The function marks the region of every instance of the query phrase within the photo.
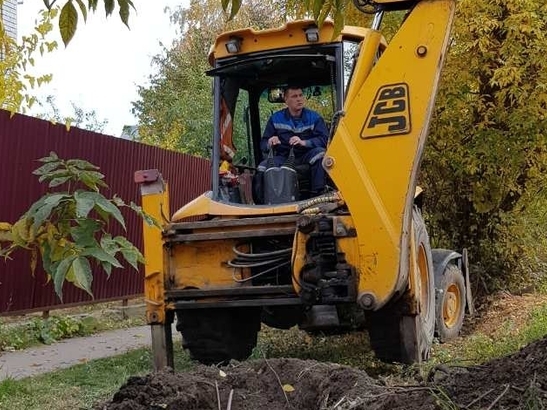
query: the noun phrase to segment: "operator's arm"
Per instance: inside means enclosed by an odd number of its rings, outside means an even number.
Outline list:
[[[314,126],[312,133],[310,137],[305,139],[307,149],[308,148],[314,148],[319,147],[326,148],[328,139],[328,130],[325,122],[323,118],[319,114],[314,112],[310,112]]]
[[[262,153],[263,152],[267,152],[269,149],[268,141],[272,136],[277,135],[277,133],[275,127],[274,127],[272,118],[270,115],[269,121],[268,119],[260,144]]]

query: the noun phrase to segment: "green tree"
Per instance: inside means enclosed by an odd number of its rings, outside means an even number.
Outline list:
[[[17,44],[15,40],[6,34],[2,20],[0,23],[0,73],[0,108],[13,112],[24,112],[37,101],[31,94],[31,90],[51,80],[51,75],[47,74],[34,75],[29,73],[30,69],[35,66],[36,55],[51,52],[57,48],[57,42],[49,40],[48,36],[53,29],[53,21],[57,14],[57,10],[41,12],[36,26],[31,34],[23,36],[21,43]],[[5,0],[0,0],[0,10],[2,7]]]
[[[102,133],[108,124],[108,120],[104,119],[99,119],[95,110],[87,111],[80,107],[72,101],[70,102],[72,109],[72,113],[67,117],[62,115],[57,105],[55,97],[56,96],[50,95],[46,97],[45,102],[38,101],[38,105],[44,108],[44,111],[36,115],[36,117],[46,120],[59,123],[64,123],[69,126],[73,126],[95,132]]]
[[[458,3],[452,46],[443,74],[442,86],[437,102],[436,118],[432,126],[423,165],[423,180],[428,189],[428,209],[435,236],[441,238],[441,244],[457,248],[467,247],[471,251],[472,261],[486,288],[506,286],[511,277],[518,278],[513,284],[522,284],[535,268],[530,264],[537,249],[529,239],[530,233],[524,229],[528,219],[537,220],[546,209],[545,194],[547,154],[547,62],[544,55],[547,48],[547,5],[535,0],[511,0],[494,2],[486,0],[463,0]]]
[[[212,79],[204,74],[209,67],[207,56],[211,45],[218,34],[227,30],[250,26],[261,29],[277,26],[283,21],[281,10],[276,4],[265,2],[248,2],[241,7],[237,16],[231,21],[227,21],[228,16],[224,13],[218,0],[192,0],[188,8],[179,8],[172,14],[172,21],[180,27],[181,39],[175,42],[170,49],[165,49],[163,54],[154,57],[153,61],[158,71],[150,77],[150,85],[138,87],[140,99],[133,103],[133,112],[139,120],[139,135],[142,142],[195,155],[207,156],[212,133],[211,121],[212,115]]]

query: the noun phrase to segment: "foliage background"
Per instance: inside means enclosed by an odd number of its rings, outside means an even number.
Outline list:
[[[544,56],[547,45],[547,7],[545,3],[529,0],[485,1],[463,0],[458,2],[452,45],[442,77],[442,85],[437,99],[436,112],[423,162],[422,183],[428,192],[426,204],[433,237],[437,239],[437,245],[459,249],[466,247],[470,250],[475,278],[480,291],[489,292],[497,288],[516,289],[545,282],[545,241],[543,233],[546,217],[545,177],[547,124],[547,61]]]

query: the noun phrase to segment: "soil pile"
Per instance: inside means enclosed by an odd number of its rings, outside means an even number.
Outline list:
[[[114,396],[112,401],[99,407],[104,410],[150,410],[154,409],[185,410],[195,409],[206,410],[231,409],[235,410],[328,409],[346,410],[353,409],[406,409],[538,409],[547,408],[547,338],[529,345],[517,353],[479,366],[464,368],[438,367],[431,372],[427,381],[404,386],[391,386],[370,377],[364,372],[342,365],[295,359],[275,359],[250,361],[222,368],[200,366],[188,373],[159,372],[143,377],[132,377]]]

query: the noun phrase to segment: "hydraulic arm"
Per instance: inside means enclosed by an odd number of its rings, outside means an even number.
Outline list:
[[[416,5],[368,75],[370,68],[366,59],[357,64],[344,106],[344,115],[322,163],[345,200],[355,225],[358,239],[361,278],[357,298],[363,307],[377,309],[388,301],[394,290],[402,288],[396,283],[407,280],[409,270],[410,234],[412,203],[415,191],[417,175],[432,112],[442,64],[448,46],[455,5],[453,0],[439,0],[411,2],[385,0],[376,2],[377,6]],[[361,44],[361,54],[365,55],[378,48],[380,35],[370,37]]]

